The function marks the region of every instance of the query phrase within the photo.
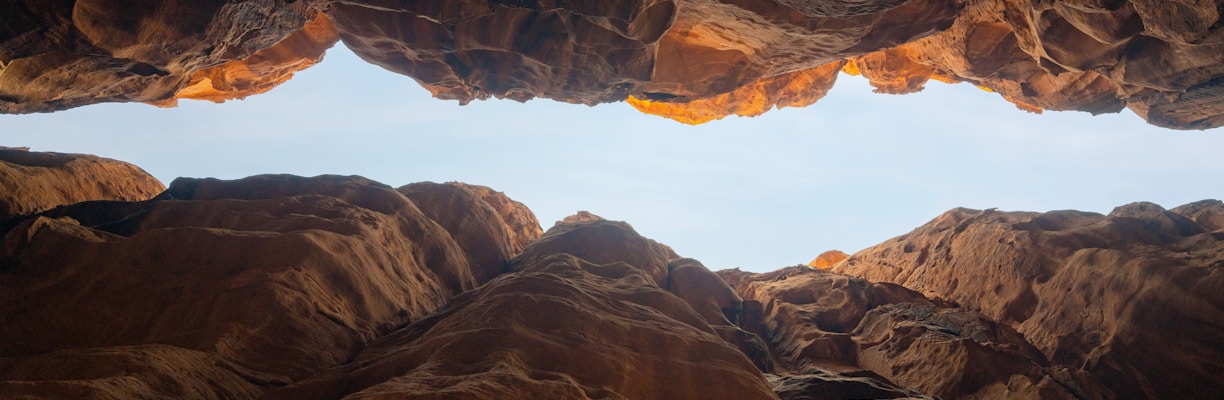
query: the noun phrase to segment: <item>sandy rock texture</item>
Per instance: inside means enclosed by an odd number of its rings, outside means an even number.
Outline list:
[[[325,52],[338,41],[338,33],[330,18],[322,13],[314,13],[312,17],[299,29],[270,47],[261,49],[244,58],[226,58],[224,63],[192,71],[188,83],[176,90],[172,98],[151,103],[160,106],[175,106],[178,99],[206,100],[220,103],[232,99],[241,99],[247,96],[266,92],[291,79],[295,72],[311,67],[321,61]]]
[[[137,166],[125,162],[88,155],[44,152],[31,152],[24,148],[0,147],[0,221],[19,216],[40,212],[59,206],[94,200],[111,200],[140,201],[152,198],[165,189],[162,183]]]
[[[461,398],[482,399],[530,398],[551,399],[776,399],[765,378],[737,348],[722,340],[712,325],[729,324],[721,314],[705,315],[690,305],[689,298],[738,299],[720,279],[700,265],[684,261],[715,280],[693,279],[680,292],[657,285],[654,265],[668,264],[668,255],[661,245],[640,236],[623,222],[594,220],[559,223],[510,263],[512,271],[460,296],[429,317],[370,344],[348,364],[271,392],[267,399]],[[639,246],[646,254],[622,251],[628,246]],[[673,278],[684,281],[702,273],[693,273]],[[704,291],[715,295],[699,296]]]
[[[825,96],[842,70],[868,78],[880,93],[919,92],[927,81],[968,82],[998,93],[1025,111],[1078,110],[1101,114],[1129,108],[1155,126],[1183,129],[1205,129],[1224,125],[1224,25],[1220,0],[1060,0],[689,0],[539,1],[461,0],[442,2],[396,2],[377,0],[315,0],[311,1],[229,0],[132,3],[108,0],[57,2],[22,0],[0,4],[0,8],[0,113],[51,111],[106,101],[132,101],[171,106],[180,97],[218,101],[267,91],[313,63],[338,39],[368,62],[415,79],[436,97],[461,101],[495,98],[525,100],[538,97],[588,105],[626,100],[642,111],[696,124],[732,115],[753,116],[777,107],[803,107]]]
[[[492,206],[470,191],[455,197],[442,224],[457,220],[481,221],[453,234],[396,189],[360,177],[263,175],[232,181],[179,178],[158,198],[142,202],[86,202],[4,222],[0,262],[0,326],[0,392],[90,397],[158,397],[249,398],[348,361],[369,342],[430,314],[456,295],[482,284],[488,264],[503,265],[521,249],[509,241],[472,243],[467,238],[516,236],[522,227],[504,223]],[[464,187],[450,184],[419,188],[413,195],[440,199]],[[503,210],[521,214],[528,211],[511,207]],[[517,204],[505,198],[503,206]]]
[[[751,337],[731,322],[742,301],[726,283],[695,260],[680,258],[670,248],[638,235],[628,224],[605,220],[588,213],[559,224],[543,236],[534,216],[524,206],[489,188],[459,183],[416,183],[397,189],[359,177],[264,175],[230,181],[180,178],[155,199],[143,201],[94,201],[67,205],[0,223],[0,325],[0,394],[22,398],[360,398],[410,395],[437,398],[684,398],[771,399],[777,397],[752,359],[726,338]]]
[[[1224,296],[1224,238],[1217,225],[1224,208],[1219,201],[1203,201],[1167,210],[1152,203],[1136,203],[1120,206],[1107,215],[1075,211],[1037,213],[960,209],[950,211],[914,231],[858,253],[832,270],[879,282],[892,282],[980,313],[1020,333],[1052,363],[1072,367],[1093,378],[1101,385],[1092,391],[1094,398],[1208,398],[1214,396],[1224,374]]]
[[[1212,398],[1222,382],[1224,255],[1223,202],[1208,199],[1167,210],[1149,202],[1120,206],[1108,215],[1071,211],[1040,213],[952,210],[914,231],[853,255],[832,251],[817,259],[824,269],[801,265],[766,273],[716,271],[636,232],[629,224],[580,211],[543,232],[529,208],[490,188],[462,183],[415,183],[395,188],[357,176],[260,175],[237,180],[179,178],[151,200],[84,200],[0,221],[0,398],[374,399],[378,398],[705,399],[1129,399]],[[113,160],[22,151],[20,160],[79,160],[136,168]],[[25,178],[71,189],[74,181],[45,173]]]
[[[1068,379],[1019,333],[980,314],[932,301],[920,294],[891,283],[873,283],[860,279],[800,265],[764,274],[727,270],[717,272],[744,298],[746,308],[759,316],[742,320],[743,329],[754,331],[767,340],[777,366],[773,370],[775,390],[802,398],[823,394],[832,398],[887,398],[920,397],[990,399],[1073,399],[1084,395],[1086,383]]]
[[[314,64],[336,40],[335,28],[307,1],[248,0],[236,1],[216,0],[128,1],[106,0],[59,1],[21,0],[0,3],[0,93],[0,113],[48,112],[103,102],[141,102],[159,105],[172,105],[181,91],[184,98],[199,98],[217,101],[262,92],[289,78],[295,70]]]

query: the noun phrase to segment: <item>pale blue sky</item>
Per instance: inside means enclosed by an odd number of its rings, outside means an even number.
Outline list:
[[[1115,206],[1142,199],[1170,207],[1197,200],[1224,197],[1224,131],[1173,131],[1151,127],[1129,112],[1093,117],[1085,113],[1027,114],[994,95],[969,86],[931,82],[923,93],[901,96],[873,94],[863,78],[843,76],[829,96],[810,108],[773,111],[759,118],[731,118],[694,127],[639,113],[624,103],[590,107],[537,100],[522,104],[510,101],[475,102],[467,106],[433,99],[412,80],[365,63],[339,44],[322,63],[269,93],[223,104],[184,100],[176,110],[136,104],[101,104],[53,114],[0,116],[0,145],[30,147],[34,150],[90,153],[136,163],[166,183],[179,176],[233,178],[263,173],[358,174],[395,186],[418,181],[461,181],[491,186],[530,206],[546,228],[573,211],[588,210],[608,218],[628,221],[642,234],[673,246],[681,255],[697,258],[713,269],[738,267],[761,271],[806,262],[827,249],[856,251],[912,230],[954,206],[1040,211],[1069,208],[1106,213]]]

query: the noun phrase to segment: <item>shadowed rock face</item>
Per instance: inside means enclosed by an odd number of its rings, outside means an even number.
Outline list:
[[[286,398],[428,394],[472,398],[776,398],[750,358],[721,337],[738,331],[722,310],[737,311],[740,300],[722,280],[694,260],[679,259],[666,247],[639,236],[627,224],[590,217],[583,221],[560,224],[539,240],[523,222],[535,220],[524,207],[489,189],[472,185],[419,183],[395,189],[358,177],[265,175],[236,180],[178,179],[155,201],[83,203],[12,221],[4,227],[0,321],[7,327],[0,335],[0,387],[7,393],[33,396],[255,398]]]
[[[459,293],[476,287],[489,277],[478,275],[488,263],[505,263],[518,252],[509,242],[490,242],[503,247],[490,254],[466,239],[474,236],[508,237],[515,228],[483,213],[492,207],[473,194],[459,198],[449,219],[488,219],[455,237],[395,189],[358,177],[325,176],[310,178],[268,174],[235,181],[178,179],[157,199],[144,202],[92,202],[68,206],[7,223],[0,257],[4,327],[0,356],[19,360],[0,373],[4,381],[26,381],[36,366],[81,356],[89,365],[106,365],[102,360],[117,358],[132,363],[178,360],[189,364],[170,367],[151,365],[130,376],[86,367],[76,375],[44,376],[32,383],[8,383],[3,391],[20,390],[24,393],[82,393],[125,397],[139,393],[107,386],[112,380],[136,380],[146,393],[172,397],[181,384],[195,388],[214,378],[218,385],[237,380],[253,386],[224,387],[202,397],[243,397],[304,378],[348,360],[368,342],[427,315]],[[416,191],[423,196],[457,187],[440,185]]]
[[[225,99],[263,91],[288,78],[294,70],[311,65],[336,40],[330,28],[307,23],[320,14],[305,1],[250,0],[130,1],[102,0],[66,1],[22,0],[0,3],[0,57],[0,111],[11,113],[46,112],[104,102],[142,102],[160,105],[172,105],[178,92],[185,91],[188,98]],[[318,36],[306,41],[303,36]]]
[[[524,100],[539,97],[587,105],[627,100],[641,111],[696,124],[732,115],[755,116],[776,107],[799,107],[813,104],[833,86],[839,69],[864,76],[883,93],[919,92],[929,79],[971,83],[995,92],[1024,110],[1079,110],[1102,114],[1129,108],[1156,126],[1184,129],[1205,129],[1224,125],[1224,34],[1219,1],[1091,0],[1039,1],[1003,0],[687,0],[541,1],[463,0],[440,2],[235,0],[150,2],[21,0],[0,4],[0,113],[46,112],[101,102],[131,101],[170,106],[179,98],[222,100],[264,92],[318,61],[338,39],[367,61],[416,80],[436,97],[466,102],[493,98]]]
[[[767,339],[776,362],[774,386],[781,393],[791,393],[797,398],[823,392],[833,398],[892,398],[924,395],[942,398],[1021,398],[1032,399],[1073,398],[1094,382],[1062,381],[1045,357],[1014,330],[995,323],[981,314],[934,303],[918,293],[893,284],[868,282],[858,278],[798,266],[760,275],[733,270],[718,271],[746,301],[745,309],[758,309],[759,318],[746,318],[756,325],[743,326]]]
[[[1054,211],[1045,214],[954,209],[910,233],[856,254],[832,270],[875,281],[894,282],[911,289],[950,300],[1014,328],[1054,363],[1081,368],[1101,382],[1103,397],[1132,398],[1210,398],[1224,368],[1224,315],[1220,288],[1224,281],[1224,238],[1216,223],[1224,209],[1218,201],[1202,201],[1168,211],[1152,203],[1136,203],[1118,207],[1108,215],[1070,211]]]
[[[539,224],[532,213],[523,205],[487,187],[458,183],[436,184],[429,181],[402,186],[397,190],[407,197],[427,215],[449,233],[464,250],[467,257],[473,278],[477,284],[482,284],[503,273],[509,268],[507,261],[519,253],[532,241],[542,234]]]
[[[367,398],[718,399],[874,399],[913,398],[1022,399],[1120,399],[1209,398],[1221,383],[1222,322],[1220,201],[1201,201],[1167,211],[1149,202],[1121,206],[1108,216],[1069,211],[1040,214],[955,209],[913,232],[833,263],[830,270],[798,265],[763,274],[709,268],[635,232],[630,225],[581,211],[543,232],[528,208],[487,187],[456,183],[415,183],[397,189],[359,177],[263,175],[230,181],[180,178],[154,199],[139,201],[87,201],[0,221],[0,397],[28,398],[363,399]],[[46,187],[68,192],[81,183],[38,174]],[[23,159],[76,162],[87,157],[24,152]]]
[[[383,397],[504,399],[511,398],[588,399],[775,399],[764,378],[744,354],[720,338],[712,326],[726,321],[711,322],[674,293],[655,284],[652,268],[643,268],[642,262],[663,261],[621,252],[620,241],[652,244],[621,223],[606,221],[560,223],[537,242],[560,247],[531,245],[511,263],[513,271],[460,296],[428,318],[385,337],[367,347],[350,363],[270,393],[268,399],[378,398]],[[606,249],[600,254],[585,252],[586,260],[554,249],[559,248]],[[697,280],[691,293],[699,293],[702,281],[726,288],[726,283]],[[696,264],[710,276],[717,276]]]

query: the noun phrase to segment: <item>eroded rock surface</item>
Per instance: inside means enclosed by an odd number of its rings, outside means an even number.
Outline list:
[[[538,97],[588,105],[627,100],[642,111],[696,124],[732,115],[754,116],[776,107],[808,106],[828,92],[841,68],[864,76],[883,93],[919,92],[927,81],[968,82],[993,91],[1025,110],[1081,110],[1096,114],[1129,108],[1155,126],[1202,130],[1224,125],[1224,32],[1220,1],[1088,0],[1042,1],[998,0],[689,0],[541,1],[465,0],[442,2],[395,2],[368,0],[150,2],[147,7],[125,2],[97,0],[52,3],[22,0],[0,6],[0,112],[15,113],[50,111],[107,101],[132,101],[171,106],[179,98],[223,100],[267,91],[318,60],[337,38],[368,62],[413,78],[438,98],[466,101],[494,98],[525,100]]]
[[[776,399],[766,381],[745,355],[719,337],[708,318],[694,310],[685,300],[655,283],[655,263],[668,263],[666,252],[653,252],[645,257],[622,250],[625,242],[652,248],[660,245],[638,235],[621,222],[594,220],[558,224],[511,263],[513,271],[459,297],[430,317],[387,336],[365,348],[351,363],[270,393],[271,399],[415,397],[495,399],[518,398],[570,399],[622,398],[627,399]],[[697,280],[690,293],[697,293],[704,280]],[[562,249],[582,249],[582,258]],[[719,280],[713,284],[727,286]]]
[[[775,389],[789,391],[799,386],[809,393],[827,393],[835,398],[888,398],[930,396],[941,398],[1026,399],[1074,398],[1093,382],[1062,381],[1045,357],[1015,331],[980,314],[936,303],[918,293],[893,284],[877,283],[803,266],[762,274],[730,270],[718,271],[753,308],[760,308],[759,326],[744,326],[766,338],[777,363]]]
[[[1215,224],[1221,209],[1219,201],[1204,201],[1168,210],[1152,203],[1136,203],[1118,207],[1108,215],[1075,211],[1039,213],[954,209],[912,232],[856,254],[833,270],[876,281],[893,282],[932,296],[945,298],[1007,325],[1023,335],[1053,363],[1079,368],[1102,384],[1093,398],[1211,398],[1224,373],[1224,314],[1220,289],[1224,283],[1224,240]]]
[[[142,102],[161,105],[171,105],[181,91],[186,98],[226,99],[261,92],[288,78],[294,70],[309,66],[336,40],[328,22],[306,23],[320,18],[318,10],[307,1],[289,2],[272,0],[210,1],[124,1],[102,0],[58,1],[19,0],[0,3],[0,14],[5,16],[0,25],[0,112],[13,113],[46,112],[104,102]]]
[[[815,399],[819,398],[1110,399],[1211,398],[1222,381],[1224,253],[1219,225],[1224,203],[1208,200],[1166,210],[1150,202],[1125,205],[1106,215],[1069,211],[1040,214],[956,209],[911,233],[851,256],[829,252],[830,270],[797,265],[765,274],[709,268],[637,233],[629,224],[582,212],[558,222],[544,234],[528,208],[489,188],[459,183],[415,183],[397,189],[361,177],[262,175],[232,181],[179,178],[157,197],[141,201],[99,200],[68,204],[0,222],[0,397],[69,398],[332,399],[336,398],[751,399]],[[53,175],[38,175],[64,187],[72,186]]]
[[[11,220],[4,224],[0,263],[0,323],[0,387],[4,393],[42,397],[336,398],[410,394],[475,398],[776,398],[764,376],[737,344],[722,339],[742,332],[729,320],[742,301],[719,277],[694,260],[679,258],[667,247],[638,235],[627,225],[590,215],[558,224],[544,238],[528,209],[488,188],[473,185],[418,183],[396,189],[358,177],[265,175],[230,181],[180,178],[156,199],[138,202],[85,202]]]
[[[398,191],[410,199],[428,217],[442,226],[464,250],[476,285],[480,285],[508,271],[508,260],[523,251],[527,244],[542,235],[539,223],[534,216],[525,206],[487,187],[457,183],[436,184],[430,181],[401,186]]]
[[[358,177],[265,175],[234,181],[180,178],[159,198],[143,202],[91,202],[68,206],[6,223],[0,255],[0,291],[1,357],[7,360],[0,369],[3,385],[29,393],[76,393],[86,397],[129,397],[152,393],[159,397],[177,397],[186,387],[203,397],[244,399],[346,362],[367,343],[431,313],[457,294],[480,285],[485,263],[505,263],[517,253],[512,245],[500,253],[484,253],[482,244],[455,240],[476,235],[510,237],[512,226],[489,219],[455,237],[396,189]],[[450,219],[477,221],[490,206],[474,194],[457,198]],[[80,357],[83,365],[78,373],[41,375],[40,366]],[[146,365],[129,374],[110,369],[103,360]],[[444,185],[417,191],[421,193],[456,187]],[[217,385],[211,392],[199,387]],[[115,380],[131,384],[109,385]]]
[[[114,200],[137,201],[150,199],[165,189],[162,183],[137,166],[120,161],[88,155],[41,152],[31,152],[24,148],[0,147],[0,221],[18,216],[41,212],[58,206],[93,200]]]

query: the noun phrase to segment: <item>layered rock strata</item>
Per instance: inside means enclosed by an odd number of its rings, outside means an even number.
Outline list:
[[[834,267],[833,271],[882,282],[893,282],[978,312],[1018,331],[1053,363],[1075,367],[1092,376],[1102,384],[1097,395],[1103,398],[1210,398],[1224,370],[1224,301],[1220,289],[1224,282],[1224,235],[1218,223],[1224,210],[1219,201],[1203,201],[1167,210],[1150,203],[1134,203],[1117,208],[1107,215],[1075,211],[1039,213],[954,209],[912,232],[863,251]]]
[[[142,202],[86,202],[7,222],[0,257],[2,343],[1,393],[36,396],[64,393],[69,397],[179,397],[191,392],[202,398],[248,398],[347,362],[368,343],[433,312],[455,296],[487,282],[489,264],[502,265],[523,248],[511,240],[474,244],[466,238],[515,236],[522,227],[507,223],[480,197],[470,192],[457,197],[443,222],[465,218],[481,220],[454,236],[412,201],[393,188],[358,177],[323,176],[311,178],[267,174],[235,181],[179,179],[155,199]],[[460,186],[441,185],[416,192],[449,191]],[[527,212],[505,208],[514,215]]]
[[[262,175],[231,181],[180,178],[154,198],[141,201],[91,200],[0,220],[0,398],[364,399],[368,398],[881,399],[904,398],[1023,399],[1121,399],[1210,398],[1221,381],[1224,318],[1220,313],[1223,202],[1206,200],[1167,210],[1146,202],[1121,206],[1109,215],[1078,212],[1012,213],[956,209],[907,234],[852,256],[831,252],[822,258],[830,269],[794,266],[767,273],[715,271],[635,232],[630,225],[581,212],[543,232],[528,208],[487,187],[456,183],[417,183],[395,188],[355,176]],[[45,177],[45,184],[68,192],[78,182]],[[25,157],[60,157],[29,152]]]
[[[170,106],[181,97],[221,101],[266,91],[314,63],[338,39],[368,62],[415,79],[436,97],[461,101],[495,98],[523,100],[539,97],[587,105],[627,100],[642,111],[696,124],[732,115],[754,116],[774,108],[806,106],[821,98],[833,85],[839,69],[863,75],[883,93],[919,92],[928,80],[971,83],[995,92],[1024,110],[1078,110],[1101,114],[1129,108],[1153,125],[1183,129],[1206,129],[1224,125],[1224,34],[1219,1],[1085,0],[1047,1],[989,0],[621,0],[600,2],[467,0],[443,2],[217,0],[204,2],[157,2],[135,8],[128,2],[93,0],[55,3],[21,0],[0,6],[0,113],[52,111],[101,102],[130,101]]]

